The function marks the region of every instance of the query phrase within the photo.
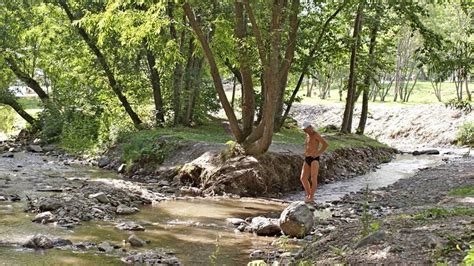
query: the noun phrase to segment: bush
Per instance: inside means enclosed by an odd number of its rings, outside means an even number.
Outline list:
[[[172,150],[176,148],[177,144],[177,140],[168,138],[158,137],[158,132],[153,130],[145,130],[137,132],[132,132],[122,135],[118,142],[121,142],[122,158],[121,158],[127,165],[128,170],[131,170],[135,167],[155,167],[161,164],[166,158]]]
[[[99,125],[100,125],[99,117],[91,114],[87,114],[79,111],[69,111],[66,115],[62,127],[60,139],[61,146],[62,146],[67,150],[74,153],[83,153],[88,151],[92,149],[97,145]]]
[[[456,140],[458,145],[467,145],[471,147],[474,147],[474,122],[465,122],[458,130],[458,134],[457,132]]]
[[[11,108],[7,107],[0,107],[0,121],[2,121],[2,123],[0,123],[0,132],[11,133],[13,130],[14,132],[15,113]]]
[[[465,112],[466,113],[470,113],[473,109],[469,101],[465,100],[454,99],[450,99],[445,105],[447,107],[460,110]]]

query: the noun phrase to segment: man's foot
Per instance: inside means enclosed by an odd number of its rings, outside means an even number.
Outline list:
[[[310,197],[306,197],[305,199],[305,203],[310,203],[314,201],[314,199]]]

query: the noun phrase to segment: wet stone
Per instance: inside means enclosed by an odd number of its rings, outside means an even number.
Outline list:
[[[104,203],[105,204],[109,202],[109,201],[105,193],[101,192],[97,192],[99,193],[92,194],[87,197],[90,199],[97,199],[100,203]]]
[[[104,252],[109,253],[113,251],[114,250],[114,246],[112,246],[109,242],[105,241],[101,243],[97,246],[98,250]]]
[[[123,215],[133,214],[139,211],[139,209],[134,207],[130,207],[123,205],[119,205],[116,210],[116,213],[119,214],[125,214]]]
[[[43,150],[41,147],[41,146],[32,144],[33,145],[28,145],[27,147],[27,151],[39,153],[44,151]]]
[[[32,221],[38,223],[42,223],[42,224],[54,222],[56,220],[54,215],[49,211],[45,211],[47,212],[38,213]]]
[[[240,218],[226,218],[226,222],[230,225],[237,226],[241,225],[242,223],[246,223],[245,220],[244,220]]]
[[[167,253],[163,251],[146,251],[148,252],[137,253],[133,253],[121,259],[124,262],[128,264],[141,265],[182,265],[178,258],[171,254]]]
[[[49,249],[54,247],[53,240],[50,238],[46,236],[41,234],[37,234],[28,240],[23,244],[23,247],[37,249]]]
[[[7,152],[1,155],[3,156],[1,157],[6,158],[14,158],[14,154],[11,152]]]
[[[136,247],[142,247],[146,245],[147,244],[146,241],[143,240],[136,236],[137,235],[132,234],[128,239],[127,242],[130,243],[131,246]]]
[[[134,222],[130,221],[128,222],[123,222],[116,225],[115,227],[120,230],[138,231],[145,231],[145,228],[142,226]]]

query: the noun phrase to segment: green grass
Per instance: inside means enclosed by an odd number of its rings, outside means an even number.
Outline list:
[[[410,97],[408,102],[402,104],[445,104],[448,100],[456,98],[456,93],[455,84],[452,82],[446,82],[442,83],[441,95],[442,103],[437,100],[430,82],[428,81],[418,81]],[[343,101],[339,101],[339,95],[338,88],[334,87],[331,91],[331,97],[323,100],[319,98],[317,90],[313,89],[313,97],[305,97],[306,87],[300,89],[299,96],[303,97],[302,103],[307,104],[319,104],[338,103],[345,102],[346,95],[347,91],[343,91],[342,100]],[[398,99],[398,102],[393,102],[394,95],[392,86],[391,90],[385,98],[385,102],[381,102],[379,98],[375,101],[376,104],[380,103],[385,104],[401,104],[400,99]],[[474,83],[470,83],[469,86],[473,89]],[[360,103],[362,97],[359,97],[358,103]],[[465,98],[465,89],[462,94]],[[370,105],[375,102],[370,101]]]
[[[474,216],[474,209],[472,208],[455,208],[451,209],[437,208],[432,208],[420,212],[412,216],[415,220],[419,220],[436,219],[447,217],[458,216]]]
[[[18,101],[25,110],[34,109],[40,109],[42,108],[41,104],[41,100],[37,97],[20,97],[22,98],[18,98]]]
[[[450,196],[465,197],[474,196],[474,186],[468,186],[466,187],[458,188],[450,191],[448,194]]]
[[[122,159],[129,167],[138,166],[144,166],[152,164],[158,165],[162,163],[168,154],[188,141],[225,144],[230,140],[234,140],[234,137],[228,134],[225,130],[221,120],[216,119],[194,128],[181,126],[137,131],[122,134],[118,140],[118,146],[122,154]],[[389,147],[365,136],[353,135],[341,135],[335,132],[331,132],[324,136],[329,144],[328,151],[333,151],[338,148],[355,147],[365,147],[369,146],[376,147]],[[299,145],[303,148],[305,137],[305,133],[298,128],[283,128],[280,133],[275,133],[273,140],[274,143]]]

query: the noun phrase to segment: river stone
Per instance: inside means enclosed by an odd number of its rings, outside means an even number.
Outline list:
[[[100,203],[104,203],[105,204],[109,202],[109,201],[105,193],[101,192],[97,192],[99,193],[92,194],[87,197],[90,199],[94,199],[94,198],[98,200]]]
[[[364,246],[369,245],[371,245],[381,241],[385,238],[386,234],[385,231],[381,230],[379,230],[362,239],[356,244],[355,248],[357,249]]]
[[[121,258],[122,261],[128,264],[139,265],[161,265],[163,266],[168,265],[177,266],[182,265],[178,258],[173,255],[167,253],[162,251],[147,251],[147,252],[132,254],[125,257]]]
[[[280,220],[280,226],[282,231],[287,235],[291,237],[303,238],[305,236],[310,232],[313,226],[314,222],[313,214],[303,201],[296,201],[291,204],[281,213]]]
[[[142,226],[134,222],[130,221],[128,222],[123,222],[116,225],[115,227],[120,230],[138,231],[145,231],[145,228]]]
[[[99,251],[105,252],[108,253],[113,251],[114,249],[114,248],[109,242],[105,241],[101,243],[100,243],[97,247]]]
[[[126,215],[129,214],[133,214],[139,211],[139,209],[135,207],[130,207],[123,205],[119,205],[116,210],[117,215],[118,214],[122,214]]]
[[[127,241],[132,245],[130,246],[137,247],[143,247],[146,243],[145,241],[136,236],[137,235],[132,234],[128,239]]]
[[[261,250],[254,250],[250,255],[249,257],[252,259],[261,259],[265,257],[265,252]]]
[[[8,199],[4,196],[0,196],[0,201],[5,201]]]
[[[32,144],[33,145],[28,145],[27,148],[27,150],[31,152],[35,152],[40,153],[38,152],[43,152],[43,148],[42,150],[41,146]]]
[[[56,247],[72,246],[73,244],[70,240],[66,239],[55,239],[53,242],[53,246]]]
[[[252,220],[251,225],[250,225],[253,230],[257,235],[268,236],[272,236],[277,235],[281,233],[281,229],[279,225],[278,224],[278,220],[274,219],[270,219],[265,217],[254,217]]]
[[[53,240],[46,236],[41,234],[36,234],[38,235],[35,235],[31,238],[25,243],[24,242],[23,247],[29,248],[40,249],[49,249],[54,247]]]
[[[54,215],[49,211],[45,211],[47,212],[38,213],[32,221],[38,223],[42,223],[42,224],[54,222],[56,220]]]
[[[102,168],[106,166],[111,162],[109,158],[104,156],[102,157],[98,160],[98,167]]]
[[[414,156],[426,154],[427,155],[436,155],[440,154],[439,150],[432,149],[430,150],[415,151],[412,153]]]
[[[240,218],[226,218],[226,220],[227,224],[235,226],[238,226],[242,224],[242,223],[246,223],[245,220],[244,220]]]
[[[14,154],[11,152],[7,152],[1,155],[3,156],[1,157],[6,158],[14,158]]]
[[[62,204],[59,199],[52,198],[48,198],[40,202],[39,207],[40,210],[43,211],[53,211],[61,207],[62,205]]]

